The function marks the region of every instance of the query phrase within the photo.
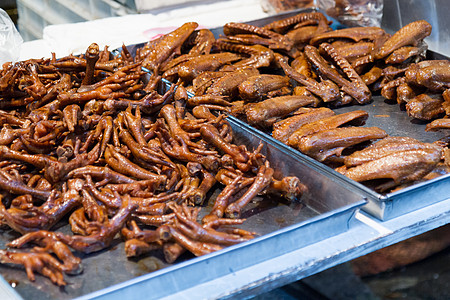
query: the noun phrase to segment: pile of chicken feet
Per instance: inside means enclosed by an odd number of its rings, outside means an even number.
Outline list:
[[[172,86],[163,94],[157,93],[161,82],[157,70],[162,62],[168,62],[182,45],[193,49],[209,46],[203,41],[187,42],[188,37],[201,35],[191,23],[181,39],[177,31],[150,42],[134,57],[124,45],[119,55],[112,55],[108,48],[100,50],[97,44],[91,44],[84,55],[44,59],[32,59],[2,66],[0,81],[0,197],[0,221],[5,230],[12,230],[22,235],[8,244],[9,249],[0,250],[0,263],[25,267],[29,280],[35,280],[35,272],[47,277],[54,283],[61,286],[66,284],[64,274],[79,274],[82,270],[80,255],[107,249],[118,236],[125,241],[125,252],[128,257],[142,255],[158,249],[163,252],[168,263],[173,262],[186,251],[198,256],[253,238],[256,233],[234,227],[245,221],[239,218],[246,205],[259,194],[275,194],[292,200],[300,197],[305,188],[296,177],[274,178],[274,170],[261,152],[262,146],[251,150],[233,143],[233,132],[224,115],[212,113],[208,107],[199,105],[188,111],[186,105],[188,98],[185,88]],[[199,211],[210,199],[212,210],[200,220]],[[61,223],[70,225],[72,234],[60,232]],[[215,199],[210,198],[211,191],[219,186],[223,189]],[[155,66],[151,76],[141,68]]]

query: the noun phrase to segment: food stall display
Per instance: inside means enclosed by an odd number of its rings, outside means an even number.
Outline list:
[[[448,67],[448,60],[427,59],[425,39],[432,27],[425,21],[412,22],[391,36],[378,27],[336,29],[323,13],[306,11],[250,23],[228,23],[216,30],[198,29],[198,23],[189,22],[169,33],[139,46],[129,45],[111,52],[92,43],[84,55],[33,59],[3,66],[0,87],[2,98],[1,186],[4,193],[0,209],[5,232],[0,253],[1,269],[7,264],[23,266],[31,283],[20,282],[24,293],[30,295],[45,287],[47,298],[76,297],[131,280],[129,286],[138,283],[141,274],[158,281],[158,276],[173,276],[185,287],[205,272],[205,279],[226,275],[225,262],[237,271],[346,232],[358,208],[369,202],[364,208],[377,217],[389,219],[448,198],[448,141],[439,130],[448,128]],[[428,131],[437,131],[429,139],[425,131],[418,136],[400,135],[385,126],[375,124],[371,114],[390,111],[394,108],[407,118],[421,119]],[[102,276],[97,284],[89,283],[98,268],[107,268],[118,275]],[[418,200],[431,190],[440,196],[428,202]],[[140,269],[138,264],[151,262],[153,266]],[[187,279],[183,272],[196,273]],[[221,268],[205,269],[208,264]],[[398,104],[384,103],[383,98]]]
[[[431,34],[431,25],[423,20],[410,23],[391,35],[378,27],[361,27],[330,29],[328,20],[322,13],[311,11],[285,16],[279,20],[261,20],[245,24],[232,22],[213,30],[219,52],[191,57],[187,54],[182,55],[159,71],[162,77],[174,82],[180,81],[192,93],[187,105],[208,104],[228,113],[269,134],[274,138],[327,165],[351,179],[348,184],[355,185],[355,181],[363,182],[366,186],[356,185],[363,190],[370,202],[365,209],[381,219],[388,219],[447,198],[446,188],[448,184],[448,151],[445,130],[448,126],[448,80],[449,61],[444,57],[428,50],[423,39]],[[422,201],[423,196],[433,190],[430,202]],[[380,142],[363,150],[376,140]],[[245,59],[238,60],[237,55],[243,55]]]

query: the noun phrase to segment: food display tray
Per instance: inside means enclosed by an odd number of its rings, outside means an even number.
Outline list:
[[[359,190],[368,199],[368,203],[362,209],[381,220],[388,220],[437,202],[450,198],[450,173],[425,182],[421,182],[395,192],[384,194],[378,193],[362,184],[348,178],[329,168],[329,175],[339,179],[346,186],[351,186]],[[333,109],[338,114],[356,110],[364,110],[369,113],[369,117],[366,123],[366,127],[376,126],[384,130],[391,136],[408,136],[423,142],[433,142],[446,136],[445,131],[431,132],[425,132],[426,123],[409,117],[406,112],[401,110],[398,104],[394,104],[388,103],[381,95],[374,95],[371,103],[364,105],[354,105]],[[292,11],[252,21],[246,23],[258,26],[263,26],[272,22],[304,12],[312,11],[312,9],[304,10]],[[449,59],[449,58],[433,51],[427,50],[426,59]],[[271,138],[270,133],[266,133],[266,138],[279,145],[280,148],[291,148]],[[331,26],[334,30],[345,27],[335,20],[327,16],[333,22]],[[221,26],[220,28],[211,29],[216,38],[223,34],[223,30]],[[298,151],[294,150],[300,156],[304,155]],[[239,120],[238,122],[246,123]]]
[[[35,282],[28,281],[25,271],[0,264],[0,273],[8,284],[13,285],[16,292],[25,299],[120,299],[157,299],[170,296],[186,289],[233,273],[315,243],[346,232],[350,227],[355,213],[361,208],[381,219],[388,219],[450,197],[450,176],[446,175],[393,193],[384,195],[377,193],[363,185],[353,181],[298,151],[285,145],[274,139],[268,134],[256,129],[229,115],[228,119],[233,129],[235,143],[245,145],[250,149],[254,149],[262,142],[264,146],[262,150],[275,171],[275,178],[292,175],[299,177],[308,189],[299,201],[288,202],[266,197],[258,197],[246,207],[242,215],[246,220],[240,228],[258,233],[257,238],[199,257],[185,254],[172,265],[165,262],[161,251],[157,250],[147,256],[127,260],[122,240],[118,237],[108,249],[88,255],[80,255],[84,269],[82,274],[75,276],[66,276],[67,286],[63,288],[53,285],[48,279],[38,275]],[[398,106],[385,103],[382,97],[376,96],[370,105],[346,107],[337,109],[337,113],[355,109],[364,109],[370,113],[365,126],[379,126],[392,135],[408,135],[427,142],[433,141],[443,136],[443,132],[431,133],[424,133],[425,124],[415,124]],[[262,25],[292,15],[298,12],[290,12],[248,23]],[[0,246],[3,250],[8,242],[19,236],[13,232],[8,230],[1,233]],[[208,213],[211,208],[212,199],[221,191],[216,188],[211,198],[210,204],[202,209],[202,214]],[[128,46],[132,53],[144,44]],[[58,230],[69,233],[71,229],[66,225]],[[217,36],[222,32],[220,28],[212,30]],[[172,84],[164,81],[166,88]]]
[[[310,158],[309,162],[320,165],[328,171],[326,175],[339,179],[342,184],[348,187],[352,187],[360,192],[363,197],[367,198],[368,202],[362,209],[381,220],[388,220],[446,199],[450,199],[450,173],[430,180],[417,183],[392,193],[382,194],[337,172],[333,169]],[[386,103],[383,97],[379,96],[375,96],[372,103],[364,106],[351,106],[334,109],[337,114],[355,110],[364,110],[369,113],[369,117],[366,122],[365,127],[370,127],[375,126],[385,130],[390,136],[408,136],[424,142],[433,142],[445,136],[444,132],[425,132],[426,123],[417,123],[396,105]],[[302,157],[306,160],[307,156],[292,148],[274,139],[267,133],[260,131],[260,134],[265,136],[269,140],[277,144],[279,148],[291,149],[297,156]],[[236,119],[236,122],[240,122],[248,126],[245,122]]]
[[[50,299],[85,298],[104,299],[122,296],[126,299],[157,299],[196,285],[253,265],[347,231],[355,212],[366,203],[360,192],[344,184],[340,178],[330,176],[329,171],[308,158],[299,155],[290,149],[285,149],[257,131],[231,118],[230,123],[233,129],[236,144],[245,144],[249,149],[255,149],[261,142],[265,145],[262,150],[274,169],[274,178],[291,175],[298,176],[308,189],[299,201],[290,202],[266,197],[259,197],[245,208],[241,216],[247,220],[239,227],[259,234],[255,239],[200,257],[196,257],[186,254],[174,264],[168,264],[164,262],[162,251],[156,250],[148,256],[127,260],[122,240],[118,237],[109,248],[96,253],[81,256],[84,272],[76,276],[66,276],[67,286],[63,288],[53,285],[48,279],[38,275],[35,282],[29,282],[24,271],[0,264],[0,272],[6,281],[15,286],[15,291],[25,299]],[[7,242],[19,236],[10,230],[2,232],[0,239],[0,247],[4,249]],[[212,204],[211,199],[208,205],[201,210],[203,214],[208,213]],[[66,226],[57,230],[69,233],[71,229]],[[217,189],[211,196],[212,200],[221,190]]]

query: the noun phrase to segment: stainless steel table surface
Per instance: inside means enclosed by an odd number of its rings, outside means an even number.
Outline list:
[[[168,293],[166,299],[222,299],[238,297],[241,299],[263,293],[314,274],[379,249],[441,226],[450,222],[450,198],[426,207],[384,222],[367,215],[363,212],[357,212],[356,217],[352,219],[349,230],[343,233],[274,258],[258,263],[237,271],[230,271],[224,275],[213,280],[181,290],[174,289],[174,293]],[[141,298],[150,299],[152,290],[156,288],[150,280],[140,277],[126,284],[126,286],[117,285],[85,296],[80,299],[118,299]],[[6,281],[0,280],[0,299],[22,299]]]

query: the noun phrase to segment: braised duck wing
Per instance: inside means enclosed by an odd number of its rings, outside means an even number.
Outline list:
[[[310,123],[306,124],[302,126],[291,135],[288,140],[288,143],[290,146],[297,147],[299,140],[303,137],[314,133],[333,128],[336,128],[342,125],[352,123],[352,125],[363,125],[368,118],[368,114],[366,111],[358,110],[333,116]]]
[[[347,167],[353,167],[394,154],[394,153],[407,151],[412,150],[425,150],[429,149],[432,150],[439,151],[439,146],[429,143],[424,143],[412,138],[408,137],[397,137],[391,136],[383,139],[377,142],[362,150],[354,152],[346,157],[345,156],[344,162]]]
[[[313,104],[316,100],[312,97],[304,96],[296,96],[291,95],[287,96],[283,96],[271,98],[254,104],[250,104],[249,107],[246,111],[247,119],[250,124],[262,126],[267,125],[271,125],[270,120],[277,120],[276,118],[284,117],[301,107]]]
[[[433,170],[441,159],[442,149],[435,148],[437,149],[417,149],[395,152],[389,155],[373,160],[343,171],[344,175],[358,182],[360,182],[377,179],[393,179],[394,183],[399,184],[418,180]]]
[[[291,135],[298,129],[302,126],[308,123],[314,122],[325,118],[333,116],[335,113],[331,109],[323,107],[318,108],[304,108],[304,112],[282,120],[277,122],[273,124],[273,129],[272,136],[276,139],[286,144]]]
[[[303,137],[299,140],[298,147],[301,152],[314,158],[319,161],[324,161],[331,156],[335,155],[337,156],[341,156],[343,150],[348,147],[370,140],[380,139],[386,137],[387,133],[383,130],[377,127],[344,127],[340,128],[334,128],[319,132]]]

